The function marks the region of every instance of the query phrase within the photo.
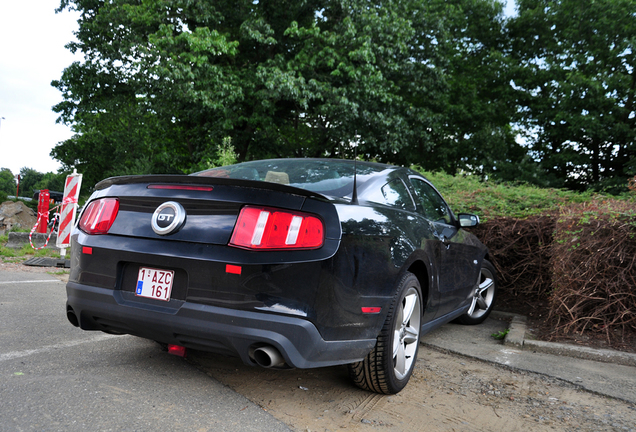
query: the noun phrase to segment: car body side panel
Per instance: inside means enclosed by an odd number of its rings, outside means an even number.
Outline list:
[[[348,266],[351,279],[346,284],[361,292],[371,292],[379,294],[388,300],[393,298],[396,282],[401,274],[406,271],[416,261],[421,261],[426,268],[428,279],[421,282],[425,298],[424,316],[425,320],[435,315],[439,300],[437,284],[438,262],[439,250],[427,223],[422,223],[422,217],[412,213],[380,206],[369,207],[364,206],[336,205],[343,227],[343,236],[341,248],[336,258],[341,257],[341,266]],[[340,270],[340,274],[348,274]]]
[[[472,235],[462,230],[456,230],[445,241],[441,247],[440,288],[440,301],[439,316],[450,313],[458,308],[470,302],[480,271],[485,252],[484,248],[465,241]]]

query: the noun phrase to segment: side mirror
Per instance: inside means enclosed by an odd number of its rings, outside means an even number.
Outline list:
[[[468,228],[469,227],[473,227],[477,226],[480,222],[479,217],[476,215],[472,214],[460,213],[458,216],[459,223],[460,227]]]

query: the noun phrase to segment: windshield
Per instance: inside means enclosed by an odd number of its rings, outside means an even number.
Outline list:
[[[220,167],[196,173],[193,175],[201,176],[261,181],[283,184],[334,197],[344,197],[352,195],[353,183],[354,165],[353,161],[334,159],[273,159],[240,163],[235,165]],[[356,165],[358,181],[371,174],[382,171],[388,167],[377,164],[367,164],[359,161]]]

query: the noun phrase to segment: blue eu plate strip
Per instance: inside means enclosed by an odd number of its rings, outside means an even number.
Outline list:
[[[142,293],[143,283],[143,281],[138,281],[137,287],[136,294],[139,295]]]

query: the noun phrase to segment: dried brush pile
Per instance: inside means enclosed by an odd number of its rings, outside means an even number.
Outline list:
[[[476,228],[474,232],[489,249],[491,259],[497,270],[500,286],[507,296],[522,297],[528,301],[532,301],[542,298],[546,299],[551,289],[551,276],[550,267],[551,245],[556,223],[554,218],[546,216],[532,216],[525,219],[520,219],[500,217],[492,219]]]
[[[636,209],[632,201],[593,202],[563,207],[559,216],[532,216],[524,219],[495,218],[479,226],[474,232],[488,247],[499,276],[501,300],[532,308],[538,305],[547,305],[548,325],[551,337],[588,331],[605,334],[608,341],[627,335],[636,336]]]
[[[588,330],[604,333],[609,341],[612,337],[636,332],[636,210],[631,202],[593,202],[588,204],[574,205],[563,209],[558,221],[552,249],[551,267],[553,282],[553,291],[550,298],[551,305],[550,316],[555,325],[554,333],[582,332]]]

